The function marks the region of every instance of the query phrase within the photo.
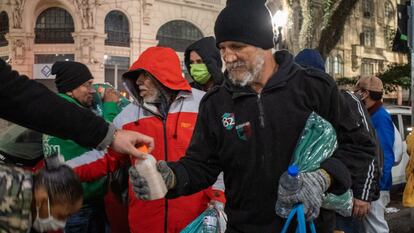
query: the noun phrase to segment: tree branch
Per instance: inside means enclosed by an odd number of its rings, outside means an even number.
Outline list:
[[[359,0],[341,0],[339,4],[332,13],[330,18],[328,19],[327,24],[322,30],[321,35],[317,49],[325,60],[328,55],[335,47],[343,34],[346,21],[351,14]]]

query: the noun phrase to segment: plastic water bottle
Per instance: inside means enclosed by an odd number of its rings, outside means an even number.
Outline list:
[[[287,171],[283,173],[279,181],[279,185],[283,187],[285,189],[283,190],[278,189],[278,196],[280,195],[287,196],[296,195],[299,191],[302,185],[301,181],[299,178],[299,170],[297,166],[293,165],[292,165],[290,166],[289,166]],[[276,207],[275,205],[276,213],[280,216],[288,216],[290,211],[293,206],[288,206],[284,205],[280,202],[276,202]]]
[[[203,219],[202,229],[202,233],[216,233],[218,228],[218,215],[217,211],[213,206],[209,206],[209,208],[205,211],[207,211],[206,214]]]
[[[149,200],[154,200],[164,198],[168,190],[167,189],[163,179],[161,175],[158,171],[156,167],[156,160],[151,154],[146,154],[146,159],[137,159],[135,162],[135,167],[140,175],[146,179],[150,191],[150,195]],[[148,149],[144,147],[137,148],[142,152],[147,153]]]

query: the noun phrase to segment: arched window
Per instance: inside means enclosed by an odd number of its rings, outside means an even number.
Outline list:
[[[335,57],[334,56],[333,71],[334,75],[338,75],[342,76],[343,74],[343,63],[342,59],[339,55]]]
[[[156,39],[159,40],[158,46],[162,46],[174,48],[173,49],[178,52],[184,52],[187,47],[192,43],[202,38],[203,36],[202,32],[198,28],[192,24],[186,21],[180,20],[175,20],[167,23],[161,26],[157,33]]]
[[[389,1],[385,2],[385,7],[384,5],[385,9],[385,18],[388,19],[393,19],[395,15],[394,10],[393,4]]]
[[[9,21],[7,13],[4,11],[0,13],[0,47],[2,46],[6,46],[8,45],[8,41],[6,40],[5,36],[9,31]]]
[[[47,9],[40,14],[36,21],[35,32],[35,43],[75,43],[71,34],[74,30],[74,25],[73,20],[70,14],[65,10],[61,8],[54,7]]]
[[[129,23],[127,18],[122,12],[114,10],[114,11],[109,12],[105,18],[105,32],[107,35],[107,37],[105,41],[105,45],[128,47],[130,46],[130,38]]]

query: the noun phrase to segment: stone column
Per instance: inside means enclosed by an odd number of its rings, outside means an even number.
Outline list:
[[[20,29],[11,29],[9,33],[5,36],[9,43],[9,53],[13,69],[18,70],[22,74],[24,74],[31,78],[32,78],[32,74],[33,70],[32,64],[34,64],[34,56],[33,52],[34,36],[32,33],[27,33]]]
[[[96,82],[104,82],[104,73],[103,64],[104,46],[105,34],[100,33],[90,30],[84,30],[84,31],[72,33],[74,39],[76,51],[75,49],[75,60],[83,63],[88,66],[90,70],[94,76]]]

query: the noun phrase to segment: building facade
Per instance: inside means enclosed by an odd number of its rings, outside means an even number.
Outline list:
[[[53,0],[0,0],[0,57],[8,61],[18,71],[45,84],[54,89],[53,77],[50,73],[51,63],[62,60],[74,60],[84,63],[89,67],[95,78],[95,82],[109,82],[121,88],[120,81],[121,74],[134,62],[142,51],[151,46],[162,45],[174,48],[181,57],[187,45],[205,36],[213,35],[214,22],[219,12],[225,5],[225,0]]]
[[[344,34],[335,49],[331,51],[330,55],[326,60],[326,71],[334,77],[355,77],[363,75],[374,75],[382,72],[386,70],[388,65],[395,64],[407,63],[407,56],[401,53],[392,52],[392,42],[394,38],[397,27],[397,3],[400,1],[392,0],[360,0],[357,4],[352,14],[348,19],[344,29]]]
[[[219,12],[225,5],[226,0],[28,0],[0,0],[0,57],[4,58],[20,72],[45,84],[54,89],[53,77],[50,73],[51,63],[60,60],[74,60],[87,64],[98,82],[109,82],[121,89],[120,76],[139,55],[142,51],[151,46],[162,45],[174,48],[181,58],[187,45],[200,38],[214,34],[214,22]],[[397,0],[360,0],[352,15],[348,18],[342,38],[326,60],[326,71],[336,78],[373,74],[384,71],[389,64],[408,62],[406,56],[391,51],[391,43],[397,24]],[[294,53],[299,52],[298,39],[299,34],[297,22],[292,22],[284,30],[284,38],[289,49]],[[283,1],[273,0],[269,2],[271,9],[283,8]],[[313,0],[316,15],[321,13],[322,0]],[[293,9],[293,14],[299,10]],[[293,17],[294,21],[300,19]]]

